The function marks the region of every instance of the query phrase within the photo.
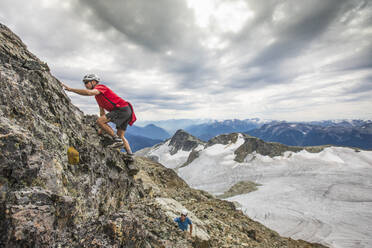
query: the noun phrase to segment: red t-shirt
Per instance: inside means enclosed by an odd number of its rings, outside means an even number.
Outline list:
[[[114,105],[111,103],[113,103],[118,107],[125,107],[129,105],[132,111],[132,115],[129,124],[131,127],[136,120],[136,116],[134,112],[133,107],[130,103],[124,100],[114,93],[111,89],[104,85],[100,84],[98,84],[93,88],[98,90],[102,93],[95,96],[97,102],[99,106],[110,112],[114,109]]]
[[[116,107],[125,107],[129,105],[127,101],[124,100],[114,93],[111,89],[104,85],[100,84],[98,84],[93,88],[98,90],[102,93],[95,96],[97,102],[99,106],[110,112],[114,109],[114,105],[111,103],[114,103]]]

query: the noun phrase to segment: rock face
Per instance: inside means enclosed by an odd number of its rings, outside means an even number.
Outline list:
[[[245,134],[240,134],[244,136],[244,142],[239,148],[235,150],[236,158],[235,156],[235,161],[239,162],[243,162],[247,155],[255,152],[260,154],[266,156],[266,155],[271,157],[283,155],[284,152],[288,151],[297,152],[303,150],[310,152],[315,153],[322,151],[326,146],[304,147],[293,146],[289,146],[278,143],[270,142],[266,142],[262,140]],[[229,134],[232,135],[234,134]]]
[[[238,137],[238,133],[231,133],[229,134],[222,134],[212,138],[212,139],[209,140],[206,146],[207,147],[213,146],[213,145],[217,144],[221,144],[226,145],[230,143],[235,143],[237,141]]]
[[[122,153],[118,150],[111,150],[104,147],[105,138],[98,136],[95,122],[98,116],[84,116],[82,112],[72,104],[60,85],[58,80],[50,74],[48,66],[30,53],[20,39],[6,27],[0,24],[0,200],[0,247],[321,247],[320,245],[284,238],[260,224],[251,220],[236,209],[231,203],[217,199],[205,192],[191,189],[174,171],[145,158],[136,157],[134,164],[128,166]],[[177,215],[185,208],[190,211],[190,217],[195,220],[195,236],[189,239],[175,227],[172,217]],[[72,146],[79,154],[79,160],[74,164],[68,163],[67,150]],[[133,166],[140,170],[133,174]]]
[[[169,146],[173,147],[170,153],[172,155],[176,153],[180,150],[186,151],[190,151],[195,148],[199,145],[204,145],[204,142],[195,137],[180,129],[173,136],[170,141]]]

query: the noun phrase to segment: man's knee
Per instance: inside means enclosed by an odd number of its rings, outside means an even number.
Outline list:
[[[117,135],[120,137],[124,137],[125,131],[120,129],[117,129]]]
[[[101,125],[106,123],[107,121],[106,117],[102,116],[98,118],[96,122],[97,122],[97,124]]]

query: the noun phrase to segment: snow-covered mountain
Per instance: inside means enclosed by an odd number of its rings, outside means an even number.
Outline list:
[[[269,143],[242,133],[234,133],[217,136],[206,143],[182,131],[178,131],[172,138],[151,148],[139,151],[138,154],[149,157],[176,171],[188,184],[195,188],[205,190],[217,196],[221,195],[226,192],[236,192],[226,200],[237,202],[248,216],[268,226],[283,235],[298,239],[321,243],[331,247],[372,247],[372,179],[372,151],[359,150],[350,148],[326,146],[318,147],[293,147],[275,143]]]
[[[372,123],[363,121],[339,122],[337,123],[329,121],[316,124],[279,122],[265,124],[259,128],[247,132],[248,134],[262,139],[268,141],[278,142],[289,145],[309,146],[330,144],[332,145],[356,147],[364,149],[372,149]]]
[[[372,120],[368,120],[352,119],[341,119],[339,120],[331,120],[315,121],[307,122],[307,124],[317,125],[322,126],[329,126],[348,127],[359,127],[369,123],[372,123]],[[305,121],[304,123],[306,123]]]
[[[169,168],[176,169],[182,166],[191,161],[194,154],[196,155],[199,150],[203,149],[206,143],[191,135],[182,130],[178,130],[172,138],[165,141],[165,142],[158,144],[153,147],[146,148],[137,152],[136,151],[136,155],[142,155],[148,157],[157,162],[161,163]]]

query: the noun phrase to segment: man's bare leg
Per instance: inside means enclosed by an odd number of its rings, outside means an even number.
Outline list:
[[[103,131],[107,132],[110,136],[115,137],[115,134],[112,128],[107,124],[109,121],[106,116],[102,116],[97,119],[97,123]]]
[[[121,129],[117,129],[117,134],[123,141],[125,150],[126,150],[128,154],[132,154],[132,153],[129,143],[125,137],[124,138],[125,131]]]

